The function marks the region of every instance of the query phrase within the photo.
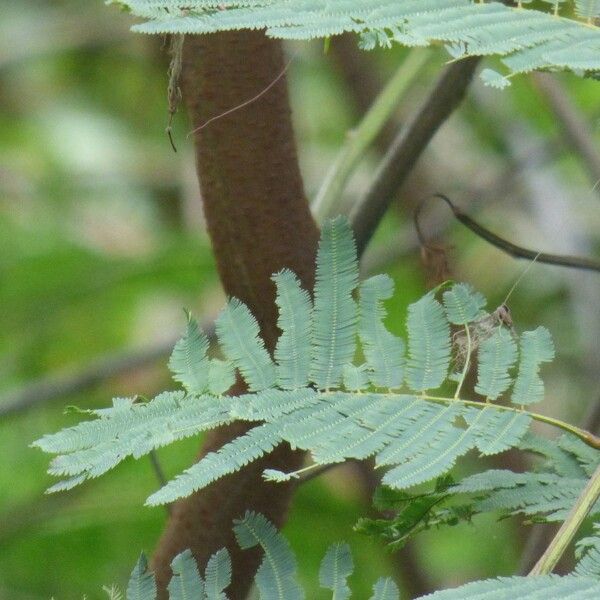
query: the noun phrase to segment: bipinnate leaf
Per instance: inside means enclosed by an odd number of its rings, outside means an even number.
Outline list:
[[[153,573],[148,571],[148,563],[144,554],[142,553],[136,565],[132,571],[128,584],[126,592],[126,596],[127,600],[156,600],[157,589]]]
[[[319,573],[319,582],[321,587],[331,590],[333,593],[332,600],[345,600],[350,597],[351,593],[347,583],[347,578],[352,574],[354,567],[349,545],[345,543],[338,542],[330,546],[321,563]]]
[[[261,600],[300,600],[304,599],[304,593],[298,582],[296,573],[297,569],[296,559],[287,541],[277,530],[274,525],[261,514],[248,511],[242,519],[234,521],[234,532],[239,546],[243,549],[248,549],[259,545],[265,554],[255,577],[255,582],[260,594]]]
[[[389,469],[382,480],[393,488],[402,489],[438,478],[450,471],[458,458],[474,448],[484,455],[499,453],[520,443],[532,418],[543,419],[518,407],[469,402],[440,388],[446,382],[451,355],[450,322],[473,333],[473,352],[479,351],[479,374],[476,390],[495,401],[510,385],[515,353],[513,336],[487,319],[488,329],[482,326],[483,297],[466,284],[456,284],[443,294],[443,307],[431,291],[407,309],[408,360],[405,366],[404,343],[385,328],[383,302],[393,294],[393,283],[387,275],[370,278],[359,287],[359,305],[354,301],[358,277],[358,262],[351,230],[346,220],[338,218],[324,224],[318,252],[314,306],[295,275],[285,269],[274,276],[281,333],[273,361],[259,335],[258,323],[245,305],[233,298],[219,317],[216,328],[224,359],[207,358],[207,341],[191,318],[184,338],[176,345],[170,365],[188,392],[165,392],[149,402],[117,398],[111,408],[85,411],[92,419],[34,442],[40,448],[55,455],[48,472],[66,478],[51,488],[51,492],[69,488],[112,469],[128,456],[139,458],[162,446],[212,428],[239,420],[249,422],[247,432],[206,456],[149,497],[147,504],[165,504],[189,495],[220,478],[232,474],[286,442],[294,449],[307,450],[316,466],[374,457],[376,466]],[[543,389],[538,373],[540,364],[551,359],[554,351],[547,329],[539,328],[522,336],[518,376],[512,399],[520,405],[540,399]],[[265,470],[264,478],[281,483],[300,476],[303,471]],[[247,392],[233,397],[223,395],[232,385],[238,370],[247,385]],[[594,469],[595,455],[579,460],[578,471]],[[563,505],[544,497],[545,506],[556,515]],[[402,390],[404,377],[410,390]]]
[[[204,583],[199,573],[197,565],[191,551],[188,549],[176,556],[171,563],[171,567],[173,575],[168,585],[169,596],[169,600],[204,600]]]

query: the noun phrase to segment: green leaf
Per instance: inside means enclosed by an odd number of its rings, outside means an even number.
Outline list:
[[[571,576],[562,577],[555,575],[527,577],[503,577],[470,583],[453,589],[438,592],[422,597],[428,600],[479,600],[483,598],[487,600],[537,600],[541,598],[555,598],[592,599],[600,596],[600,582],[590,578]]]
[[[540,363],[551,361],[554,357],[554,346],[549,331],[543,327],[538,327],[535,331],[525,331],[521,337],[520,351],[521,357],[519,365],[519,372],[513,390],[511,401],[518,405],[528,405],[542,400],[544,395],[543,383],[539,375]]]
[[[508,371],[514,366],[517,356],[517,347],[510,333],[505,328],[497,327],[491,336],[480,343],[478,355],[478,377],[475,391],[490,400],[496,400],[510,385],[512,381]]]
[[[407,322],[409,357],[407,372],[407,383],[412,390],[421,391],[438,388],[446,378],[450,360],[450,329],[442,307],[434,298],[431,292],[415,303],[409,305]]]
[[[274,386],[276,377],[275,367],[260,337],[260,330],[256,320],[245,304],[232,297],[216,321],[216,331],[223,350],[227,357],[239,370],[251,391],[257,391]]]
[[[234,531],[239,546],[243,549],[248,549],[259,545],[264,553],[264,557],[256,574],[255,581],[259,591],[261,600],[301,600],[305,597],[296,577],[297,566],[295,557],[287,541],[267,519],[261,514],[248,511],[242,519],[234,521]]]
[[[309,382],[312,303],[307,291],[302,289],[298,279],[290,270],[284,270],[272,276],[277,288],[276,302],[279,309],[278,326],[282,332],[277,343],[274,356],[277,364],[277,377],[278,385],[285,389],[295,389],[306,386]]]
[[[127,600],[156,600],[157,590],[154,575],[148,571],[148,564],[145,556],[142,552],[138,561],[131,574],[126,591],[126,596]]]
[[[312,332],[312,358],[311,379],[321,389],[335,388],[340,383],[344,365],[352,362],[355,351],[356,339],[357,308],[352,296],[358,281],[358,264],[355,244],[347,221],[341,217],[323,224],[317,257],[316,278],[314,292],[314,316]]]
[[[224,548],[211,556],[208,562],[205,573],[205,584],[206,600],[228,600],[224,591],[231,583],[232,568],[231,563],[231,559],[228,551]]]
[[[452,286],[450,290],[445,291],[443,295],[443,301],[445,310],[449,321],[456,325],[466,325],[481,316],[483,307],[485,307],[486,301],[483,295],[478,292],[474,291],[472,287],[467,284],[460,283]]]
[[[347,578],[353,573],[354,567],[349,545],[345,543],[338,542],[329,547],[321,563],[319,573],[319,582],[321,587],[331,590],[333,593],[332,600],[345,600],[350,597],[351,593],[347,583]]]
[[[209,343],[207,336],[200,328],[197,322],[191,317],[190,313],[186,313],[188,318],[186,334],[176,344],[169,360],[169,367],[175,380],[181,383],[188,393],[199,395],[207,391],[208,376],[208,361],[207,354]]]
[[[370,379],[373,386],[391,389],[401,387],[404,378],[405,348],[403,340],[390,333],[384,325],[385,311],[381,302],[391,297],[393,293],[393,281],[386,275],[379,275],[368,279],[360,285],[360,312],[359,333],[363,351],[371,374]]]
[[[189,548],[176,556],[171,563],[171,567],[173,575],[168,585],[169,597],[170,600],[202,600],[204,597],[204,582],[200,576],[196,562]]]
[[[371,596],[371,600],[400,600],[400,594],[397,586],[391,578],[380,578],[373,587],[373,595]]]

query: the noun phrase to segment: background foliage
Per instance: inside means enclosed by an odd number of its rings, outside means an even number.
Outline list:
[[[60,496],[44,497],[46,457],[26,446],[44,433],[80,420],[61,411],[64,406],[103,407],[109,397],[145,391],[148,397],[167,386],[166,350],[186,325],[182,306],[210,319],[223,302],[202,223],[187,124],[181,117],[174,127],[179,154],[173,154],[165,136],[167,60],[159,40],[128,33],[129,18],[96,2],[27,0],[2,9],[0,59],[0,451],[0,598],[28,599],[102,597],[101,585],[125,581],[141,548],[151,552],[164,521],[164,508],[141,508],[144,499],[158,486],[149,461],[128,462],[102,479]],[[521,77],[502,94],[475,83],[468,101],[437,137],[403,194],[403,206],[414,204],[434,190],[446,193],[477,219],[511,240],[552,252],[593,255],[598,251],[598,175],[572,150],[537,78]],[[299,553],[301,578],[309,597],[320,598],[316,585],[320,560],[331,542],[344,538],[351,544],[357,573],[394,574],[403,582],[402,565],[426,558],[428,585],[442,587],[481,577],[516,572],[527,533],[513,520],[480,519],[444,533],[426,532],[394,562],[373,541],[349,529],[365,513],[368,484],[360,468],[345,467],[302,486],[284,533],[297,551],[307,528],[315,533],[309,549]],[[509,301],[519,331],[543,323],[554,335],[558,357],[547,375],[546,411],[579,424],[600,392],[595,375],[600,367],[597,275],[535,265]],[[347,84],[342,67],[344,56],[334,45],[327,56],[319,42],[288,46],[295,58],[289,72],[295,119],[307,192],[313,196],[346,133],[361,113],[358,91]],[[424,292],[431,272],[422,268],[410,214],[399,207],[391,210],[364,263],[389,271],[397,283],[397,301],[388,307],[390,328],[401,334],[407,306]],[[482,243],[448,219],[444,208],[432,204],[427,230],[443,229],[444,240],[455,248],[451,255],[455,278],[467,280],[498,304],[523,266]],[[78,392],[14,411],[18,391],[37,381],[80,373],[103,357],[122,353],[158,357]],[[594,142],[599,138],[598,83],[565,75],[557,78]],[[189,465],[198,445],[193,439],[159,454],[165,471],[171,476]],[[384,81],[406,53],[396,48],[367,54],[371,74]],[[399,109],[399,119],[417,105],[447,56],[441,51]],[[365,188],[379,150],[374,147],[351,182],[349,202]],[[372,581],[350,580],[357,597],[368,597]]]

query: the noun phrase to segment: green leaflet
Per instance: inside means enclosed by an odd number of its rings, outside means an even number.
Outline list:
[[[155,600],[157,591],[154,575],[148,571],[148,564],[145,555],[141,554],[136,565],[133,570],[127,587],[126,594],[127,600]]]
[[[354,567],[349,545],[344,543],[339,542],[330,546],[321,563],[319,573],[319,582],[321,587],[331,590],[333,593],[332,600],[346,600],[350,598],[351,592],[346,579],[353,573]]]
[[[275,424],[267,423],[254,428],[244,435],[237,438],[222,447],[218,451],[209,453],[196,463],[168,483],[148,498],[145,504],[150,505],[165,504],[189,495],[219,478],[236,471],[250,462],[271,451],[282,439]]]
[[[242,519],[234,521],[234,530],[238,544],[243,549],[248,549],[259,545],[264,552],[264,558],[254,578],[262,600],[300,600],[304,599],[304,593],[297,582],[296,575],[297,566],[295,558],[288,543],[272,524],[260,513],[247,512]]]
[[[594,535],[582,539],[577,542],[576,551],[576,557],[578,560],[575,570],[575,574],[586,577],[593,577],[600,580],[600,524],[594,523]]]
[[[193,600],[204,598],[204,582],[200,576],[196,562],[190,550],[185,550],[174,558],[171,563],[171,567],[173,574],[168,586],[169,596],[170,600]]]
[[[397,388],[401,386],[404,378],[404,341],[390,333],[383,324],[385,317],[385,311],[382,306],[382,301],[392,297],[394,288],[392,279],[386,275],[379,275],[368,279],[360,284],[360,310],[359,333],[363,351],[370,366],[370,381],[375,387],[390,388]]]
[[[515,384],[511,400],[514,404],[523,405],[531,404],[543,400],[544,390],[543,383],[539,375],[540,363],[551,361],[554,357],[554,346],[550,334],[546,328],[539,326],[536,330],[524,332],[521,337],[521,360],[519,364],[519,372]]]
[[[407,324],[409,357],[406,378],[409,387],[416,391],[422,391],[438,388],[446,378],[450,360],[450,329],[441,304],[429,293],[415,303],[409,306]]]
[[[478,377],[475,391],[490,400],[496,400],[510,385],[512,381],[508,371],[515,363],[517,356],[517,349],[516,344],[507,330],[498,327],[491,336],[481,343],[478,356]]]
[[[284,389],[294,389],[307,386],[309,379],[310,366],[311,318],[312,305],[309,293],[301,287],[298,278],[290,270],[284,270],[272,276],[277,288],[276,302],[279,309],[279,315],[278,326],[282,333],[278,340],[275,351],[275,357],[277,368],[278,385]]]
[[[216,330],[223,350],[228,359],[237,367],[247,383],[250,391],[258,391],[273,386],[275,382],[275,368],[261,338],[258,323],[245,304],[234,298],[229,302],[216,321]]]
[[[207,564],[205,572],[205,586],[206,600],[228,600],[224,590],[230,585],[232,573],[231,559],[228,551],[223,548],[211,556]]]
[[[373,595],[370,600],[400,600],[400,594],[397,586],[391,578],[380,578],[373,587]]]
[[[181,383],[190,394],[201,394],[208,390],[208,361],[207,354],[209,343],[207,336],[200,328],[198,324],[187,312],[188,321],[186,333],[176,344],[169,360],[169,367],[175,380]]]
[[[600,593],[600,581],[586,577],[547,575],[548,576],[524,577],[503,577],[470,583],[456,588],[439,592],[426,596],[427,600],[478,600],[482,598],[486,600],[505,600],[515,598],[522,600],[536,600],[540,598],[572,598],[591,599],[597,597]]]
[[[321,389],[328,389],[337,387],[341,380],[344,365],[353,361],[355,351],[357,311],[352,295],[358,281],[358,267],[355,244],[347,221],[341,217],[323,224],[317,257],[314,310],[312,336],[312,357],[311,380]]]
[[[446,314],[450,323],[457,325],[466,325],[481,316],[486,301],[482,294],[473,290],[468,284],[459,283],[443,293],[443,301]]]

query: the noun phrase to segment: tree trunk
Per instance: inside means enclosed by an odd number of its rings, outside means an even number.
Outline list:
[[[208,227],[220,276],[226,293],[245,302],[257,318],[267,346],[272,351],[277,336],[275,294],[270,275],[284,267],[294,270],[308,288],[312,288],[318,231],[305,198],[297,158],[285,78],[283,77],[261,97],[213,121],[195,135],[197,163]],[[259,559],[258,552],[239,551],[232,535],[232,521],[249,509],[263,513],[278,526],[283,523],[293,489],[291,485],[265,483],[260,475],[265,467],[288,470],[298,468],[303,455],[283,445],[266,458],[214,483],[205,490],[177,503],[158,545],[153,561],[161,598],[166,598],[165,587],[171,575],[169,564],[174,555],[186,548],[191,548],[202,569],[212,553],[222,547],[228,547],[233,559],[233,584],[227,591],[230,599],[241,600],[247,596]],[[260,32],[241,31],[186,38],[183,57],[182,90],[194,128],[257,96],[279,77],[285,68],[281,45]],[[242,434],[248,426],[236,424],[208,434],[201,456]]]

